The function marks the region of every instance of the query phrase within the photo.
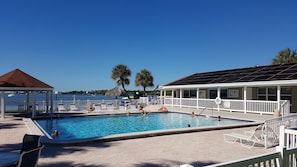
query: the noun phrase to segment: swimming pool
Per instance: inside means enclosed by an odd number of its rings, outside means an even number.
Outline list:
[[[85,139],[100,138],[112,135],[126,134],[129,133],[153,131],[159,130],[182,129],[188,128],[187,125],[189,124],[192,128],[196,127],[215,126],[238,124],[246,123],[251,121],[236,120],[234,119],[228,119],[222,118],[220,122],[216,117],[212,117],[198,116],[193,117],[188,114],[172,112],[164,113],[158,113],[150,113],[145,116],[138,114],[132,114],[128,116],[124,114],[110,115],[93,116],[73,117],[64,118],[42,119],[35,120],[38,125],[48,134],[52,134],[55,129],[59,130],[60,134],[56,137],[51,138],[54,140],[68,141]]]

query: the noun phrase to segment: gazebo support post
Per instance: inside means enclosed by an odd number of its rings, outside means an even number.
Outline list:
[[[29,112],[30,110],[30,91],[26,91],[26,111]]]
[[[5,105],[4,98],[5,94],[4,91],[1,91],[1,118],[4,119],[5,115]]]
[[[51,92],[47,91],[46,92],[46,102],[45,113],[48,114],[49,114],[49,93]]]
[[[52,117],[53,113],[53,91],[50,91],[50,114]]]
[[[32,96],[32,118],[35,118],[36,114],[36,101],[35,96],[36,92],[34,91],[31,92]]]

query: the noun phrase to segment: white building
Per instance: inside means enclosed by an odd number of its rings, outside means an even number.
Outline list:
[[[203,108],[223,110],[245,112],[250,112],[264,114],[274,114],[274,111],[279,111],[283,114],[286,114],[297,111],[297,63],[292,63],[286,64],[249,67],[247,68],[234,69],[193,74],[171,82],[160,87],[161,93],[162,104],[166,106],[186,107],[195,108]]]

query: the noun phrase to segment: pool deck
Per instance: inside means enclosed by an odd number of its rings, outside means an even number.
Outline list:
[[[228,129],[169,135],[116,141],[87,143],[79,145],[69,146],[58,146],[46,145],[41,154],[39,161],[39,167],[46,167],[51,166],[56,167],[60,166],[67,167],[73,166],[104,167],[112,167],[117,166],[126,167],[136,167],[179,166],[186,163],[198,167],[216,163],[225,162],[240,159],[275,151],[275,148],[266,149],[263,147],[255,147],[250,149],[243,147],[238,143],[231,144],[224,142],[223,134],[231,132],[241,132],[253,129],[256,127],[246,127],[244,128]],[[0,151],[19,151],[24,133],[31,133],[24,122],[22,118],[10,117],[0,120]],[[261,122],[274,116],[271,115],[245,114],[235,112],[217,111],[212,111],[206,110],[201,114],[216,116],[254,120]],[[202,110],[174,108],[169,108],[170,111],[194,112],[198,114]],[[155,111],[161,106],[149,106],[144,109],[147,111]]]

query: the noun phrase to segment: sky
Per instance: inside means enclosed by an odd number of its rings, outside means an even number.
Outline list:
[[[288,48],[293,50],[297,49],[297,0],[292,0],[40,0],[0,0],[0,76],[17,68],[54,87],[56,91],[84,90],[89,91],[115,88],[116,82],[111,77],[112,69],[119,64],[125,64],[131,71],[130,84],[125,87],[129,90],[143,90],[143,88],[135,86],[135,75],[143,69],[149,70],[154,78],[154,85],[162,85],[195,73],[250,67],[258,65],[268,65],[272,63],[272,59],[282,50]],[[146,90],[154,90],[154,86]]]

